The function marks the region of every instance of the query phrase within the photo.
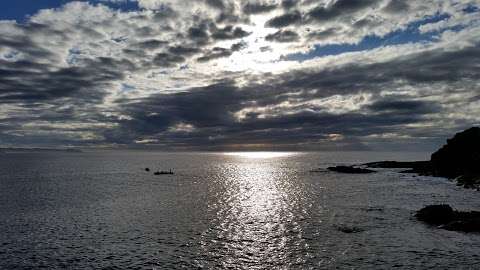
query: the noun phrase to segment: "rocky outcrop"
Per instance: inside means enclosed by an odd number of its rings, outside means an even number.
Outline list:
[[[468,188],[475,188],[480,189],[480,127],[473,127],[462,132],[458,133],[452,138],[447,140],[447,144],[431,155],[431,159],[427,161],[399,162],[395,161],[384,161],[367,163],[362,165],[371,168],[407,168],[401,173],[417,173],[421,175],[426,175],[450,178],[451,179],[456,179],[458,184]]]
[[[430,205],[418,210],[415,216],[418,220],[423,221],[429,224],[433,225],[437,225],[446,224],[454,220],[454,210],[448,205]]]
[[[407,170],[401,171],[401,173],[414,173],[423,174],[427,175],[431,173],[431,165],[430,161],[415,161],[409,162],[387,161],[381,161],[379,162],[374,162],[363,164],[364,165],[370,168],[392,168],[396,169],[400,168],[409,169]]]
[[[457,178],[459,183],[467,187],[478,187],[480,183],[480,127],[473,127],[457,134],[452,138],[447,140],[447,144],[431,155],[432,175],[450,178]]]
[[[469,212],[462,212],[453,210],[449,205],[429,205],[416,212],[415,216],[418,220],[422,221],[428,224],[437,226],[442,229],[454,231],[473,232],[480,232],[480,212],[473,211]]]
[[[375,173],[376,171],[368,169],[354,167],[352,166],[337,166],[333,167],[328,167],[327,169],[331,171],[342,173],[357,174],[362,174]]]

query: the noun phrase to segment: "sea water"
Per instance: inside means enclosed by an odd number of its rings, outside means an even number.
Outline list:
[[[0,269],[280,269],[448,269],[478,269],[480,265],[480,235],[441,230],[416,221],[413,217],[415,211],[428,204],[447,203],[460,210],[480,210],[480,197],[478,192],[461,188],[446,179],[402,174],[396,170],[384,169],[374,174],[343,174],[324,171],[312,173],[311,169],[381,160],[419,160],[429,158],[425,153],[320,152],[312,153],[172,153],[129,151],[105,151],[77,153],[0,153]],[[175,175],[153,175],[153,171],[174,169]]]

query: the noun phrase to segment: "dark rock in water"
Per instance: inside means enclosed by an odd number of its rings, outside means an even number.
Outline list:
[[[423,221],[430,224],[437,225],[445,224],[453,221],[454,217],[454,210],[448,205],[430,205],[425,207],[418,211],[415,216],[418,220]]]
[[[402,173],[408,173],[429,174],[431,171],[431,165],[430,161],[415,161],[409,162],[387,161],[381,161],[379,162],[374,162],[363,164],[365,166],[372,168],[391,168],[395,169],[400,168],[407,168],[410,170],[406,170],[400,172]]]
[[[480,232],[480,218],[472,218],[474,219],[456,220],[451,222],[445,225],[440,226],[439,228],[452,231],[473,232]]]
[[[462,212],[453,210],[449,205],[431,205],[425,207],[418,211],[415,216],[419,220],[424,222],[428,224],[439,226],[439,228],[453,231],[474,232],[480,232],[480,212],[475,211],[467,212]]]
[[[353,226],[347,226],[341,225],[343,226],[338,226],[337,229],[339,231],[350,234],[351,233],[357,233],[365,231],[361,228],[360,228]]]
[[[149,168],[145,168],[145,171],[149,172],[151,170]]]
[[[315,169],[310,170],[311,173],[323,173],[328,171],[327,169],[319,168]]]
[[[372,162],[364,164],[365,165],[372,168],[412,168],[425,167],[429,165],[429,161],[413,161],[409,162],[389,161],[381,161],[377,162]]]
[[[175,173],[171,170],[169,171],[158,171],[154,172],[154,175],[172,175]]]
[[[351,166],[336,166],[334,167],[329,167],[327,168],[328,170],[342,173],[359,174],[363,174],[373,173],[377,172],[372,170],[361,168],[359,168]]]

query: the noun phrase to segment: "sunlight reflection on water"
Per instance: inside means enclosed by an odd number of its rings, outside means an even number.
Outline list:
[[[293,152],[227,152],[223,155],[229,156],[233,156],[245,158],[256,159],[267,159],[272,158],[287,157],[296,155],[299,153]]]
[[[284,152],[243,152],[241,153],[226,153],[227,157],[232,155],[236,162],[232,163],[223,173],[222,178],[223,187],[217,196],[218,200],[209,208],[216,212],[216,219],[211,226],[216,236],[206,235],[208,239],[220,239],[218,243],[208,243],[205,247],[208,251],[216,250],[222,259],[221,267],[234,267],[240,263],[247,264],[254,268],[256,264],[276,266],[288,264],[288,257],[295,257],[291,252],[301,248],[303,254],[307,254],[308,246],[302,239],[302,228],[298,225],[296,213],[298,213],[297,198],[291,198],[292,194],[302,194],[300,185],[295,185],[291,176],[280,160],[272,160],[273,157],[282,157],[291,156],[296,153]],[[224,246],[211,248],[220,242]],[[257,160],[261,158],[269,159],[264,161]]]

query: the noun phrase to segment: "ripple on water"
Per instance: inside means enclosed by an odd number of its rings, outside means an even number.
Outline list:
[[[0,269],[57,269],[61,268],[80,269],[181,269],[204,268],[265,269],[288,268],[292,269],[345,268],[365,269],[378,268],[474,268],[480,261],[480,236],[434,230],[410,218],[412,212],[424,204],[442,202],[454,205],[461,209],[480,209],[480,202],[477,195],[438,179],[406,177],[386,171],[373,175],[344,175],[329,173],[308,173],[311,169],[349,160],[360,160],[367,155],[351,153],[346,156],[317,153],[277,156],[243,155],[135,153],[94,154],[86,153],[81,155],[51,156],[15,156],[0,160],[0,222]],[[169,177],[156,177],[143,171],[144,167],[157,168],[176,168],[177,174]],[[20,174],[12,171],[11,167],[25,168]],[[397,158],[379,157],[371,159],[377,160]]]

